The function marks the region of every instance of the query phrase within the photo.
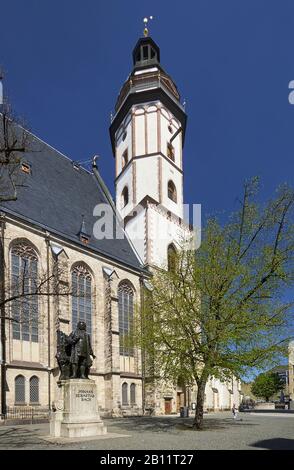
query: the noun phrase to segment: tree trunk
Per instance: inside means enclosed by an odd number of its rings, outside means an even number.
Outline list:
[[[200,379],[197,384],[198,388],[197,393],[197,398],[195,416],[194,420],[193,425],[196,429],[201,430],[203,427],[203,416],[204,406],[205,392],[205,388],[207,380],[207,376],[202,374],[202,376]]]

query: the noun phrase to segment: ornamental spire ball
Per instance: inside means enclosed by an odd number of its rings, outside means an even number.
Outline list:
[[[147,37],[149,35],[149,31],[147,27],[148,22],[149,20],[153,20],[153,16],[149,16],[149,18],[145,17],[144,18],[143,20],[144,24],[144,28],[143,32],[145,37]]]

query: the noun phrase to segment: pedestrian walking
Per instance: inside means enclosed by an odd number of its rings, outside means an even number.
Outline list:
[[[234,402],[232,409],[233,419],[236,420],[237,418],[238,409],[237,408]]]

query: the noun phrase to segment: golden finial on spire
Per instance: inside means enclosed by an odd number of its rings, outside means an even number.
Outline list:
[[[150,18],[144,17],[143,21],[144,23],[144,27],[143,34],[144,32],[144,37],[147,37],[149,35],[149,31],[147,27],[148,22],[149,20],[153,20],[153,16],[148,17]]]

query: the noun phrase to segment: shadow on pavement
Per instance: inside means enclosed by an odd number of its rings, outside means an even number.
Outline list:
[[[274,450],[294,450],[294,439],[278,438],[272,438],[274,439],[270,439],[258,441],[250,445],[253,447],[261,448],[265,449]]]
[[[135,432],[137,433],[150,432],[154,433],[159,432],[175,433],[181,431],[190,431],[194,430],[193,425],[193,418],[184,418],[184,419],[177,417],[148,417],[134,417],[111,419],[112,423],[111,424],[114,428],[123,430],[126,432]],[[242,420],[235,421],[231,418],[206,418],[204,421],[204,426],[203,431],[208,430],[221,430],[228,429],[235,426],[255,426],[257,424],[245,422]],[[107,420],[105,420],[105,424],[107,425]]]
[[[1,426],[0,429],[0,448],[3,449],[7,448],[12,449],[22,449],[30,447],[33,448],[43,448],[49,445],[40,435],[40,430],[36,428],[32,427],[29,428],[25,426],[13,427],[6,428]]]

